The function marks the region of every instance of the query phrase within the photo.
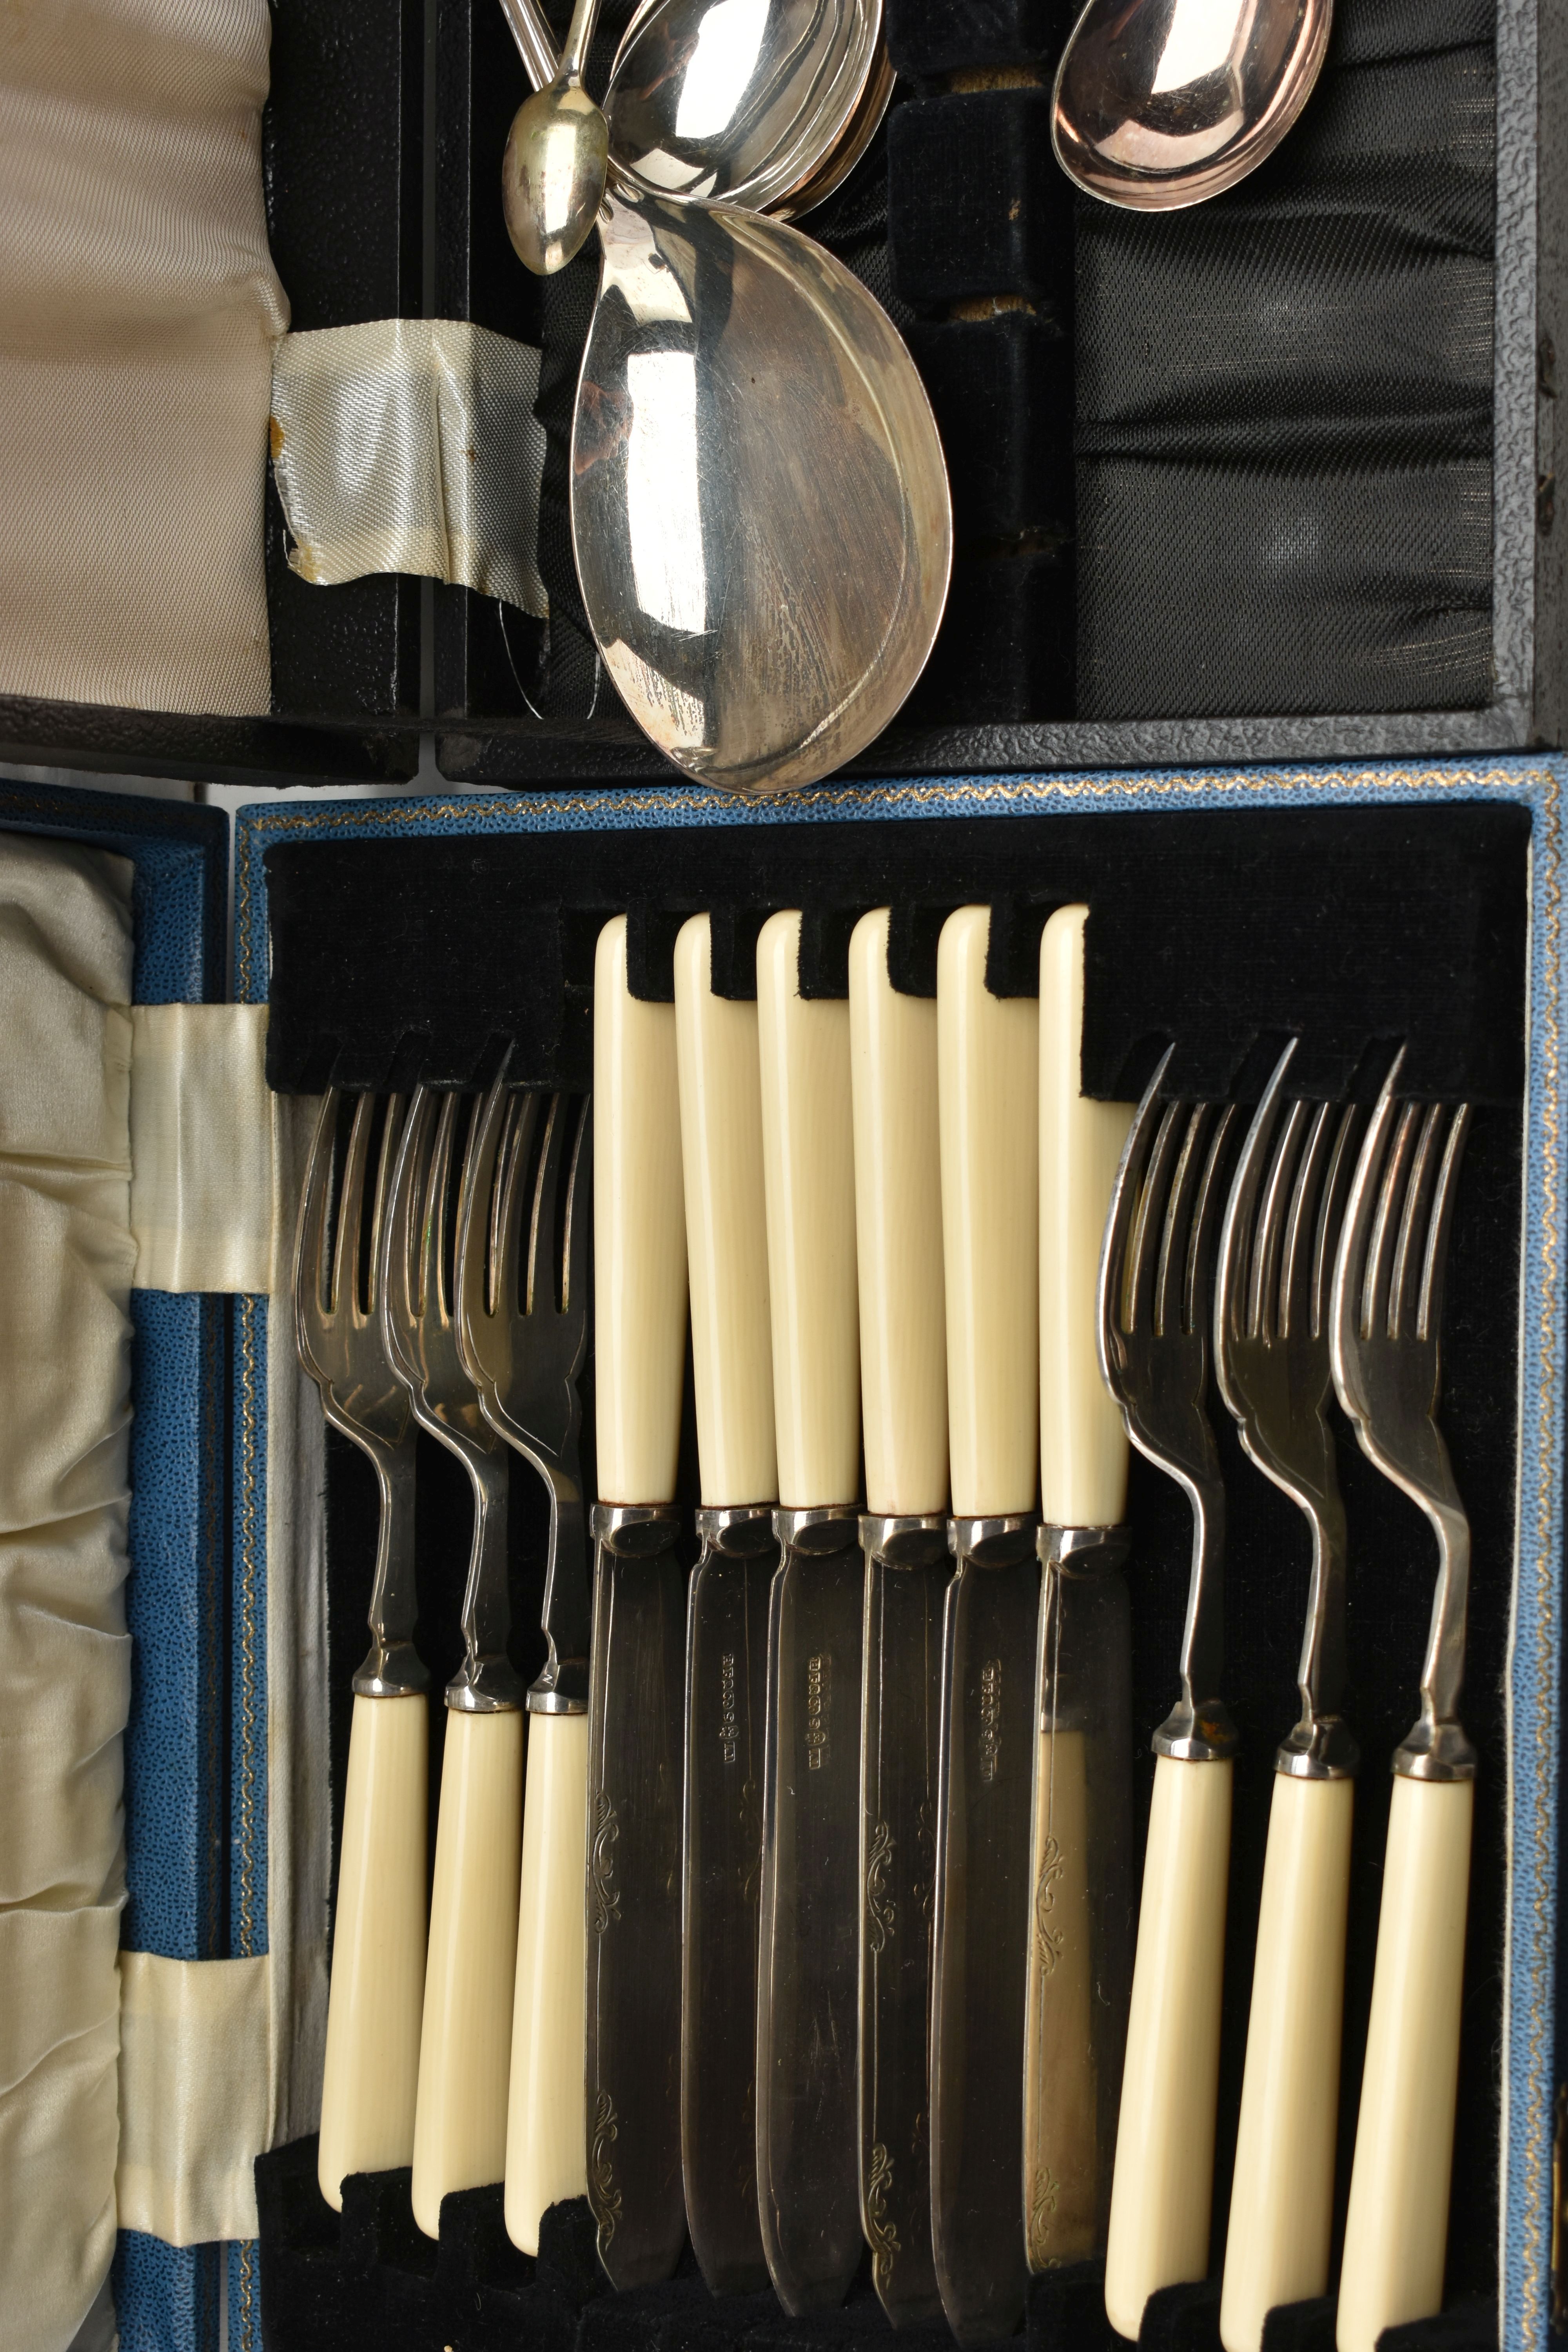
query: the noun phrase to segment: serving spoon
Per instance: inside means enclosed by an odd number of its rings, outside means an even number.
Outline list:
[[[1158,211],[1192,205],[1230,187],[1261,163],[1289,131],[1316,83],[1329,37],[1333,0],[1088,0],[1069,38],[1056,78],[1051,123],[1054,150],[1067,175],[1089,194],[1126,209]]]
[[[587,618],[601,656],[632,717],[677,767],[716,788],[758,793],[811,783],[862,751],[893,717],[924,667],[942,615],[952,565],[952,519],[944,460],[929,403],[907,349],[879,303],[836,257],[786,225],[732,205],[713,207],[641,194],[611,161],[599,221],[603,268],[574,413],[570,490],[574,547]],[[521,53],[531,75],[549,63],[534,29]],[[502,0],[513,27],[533,0]]]

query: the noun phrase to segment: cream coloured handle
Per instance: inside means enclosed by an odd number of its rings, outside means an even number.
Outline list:
[[[1277,2305],[1319,2297],[1327,2291],[1332,2215],[1344,1958],[1354,1785],[1352,1780],[1309,1780],[1276,1772],[1260,1908],[1232,2200],[1228,2218],[1220,2325],[1225,2352],[1259,2352],[1265,2317]]]
[[[859,1492],[859,1378],[849,1007],[845,1001],[802,999],[797,981],[802,916],[789,910],[771,917],[759,934],[756,955],[759,1058],[779,1502],[801,1509],[855,1501]]]
[[[950,916],[940,936],[938,961],[938,1045],[952,1507],[961,1517],[1028,1513],[1037,1500],[1038,1435],[1038,1006],[1033,998],[998,999],[984,987],[990,910],[968,906]]]
[[[864,1443],[868,1508],[879,1516],[934,1515],[946,1508],[948,1446],[936,1003],[894,991],[887,970],[890,911],[883,908],[862,918],[852,933],[849,955],[849,1011]]]
[[[1117,1526],[1125,1513],[1128,1443],[1121,1411],[1100,1375],[1096,1351],[1096,1287],[1104,1225],[1133,1106],[1087,1100],[1080,1091],[1087,907],[1057,909],[1043,929],[1040,952],[1039,1043],[1040,1397],[1042,1517],[1050,1526]]]
[[[584,1714],[531,1716],[507,2124],[504,2212],[509,2237],[522,2252],[537,2255],[542,2213],[558,2200],[587,2194],[584,2075],[586,2025],[585,1903],[588,1718]]]
[[[1372,2352],[1383,2329],[1437,2314],[1442,2301],[1457,2088],[1474,1782],[1426,1782],[1397,1775],[1394,1778],[1373,1993],[1338,2305],[1337,2338],[1340,2352]]]
[[[1137,2338],[1148,2297],[1158,2289],[1206,2275],[1211,2208],[1232,1784],[1231,1761],[1198,1762],[1157,1757],[1142,1896],[1107,2248],[1105,2301],[1110,2324],[1121,2336]]]
[[[675,950],[677,1047],[701,1501],[711,1507],[776,1501],[777,1486],[757,1015],[756,1004],[720,999],[711,990],[710,919],[699,914],[681,927]]]
[[[618,915],[603,928],[597,943],[595,977],[594,1155],[596,1465],[599,1498],[615,1504],[650,1504],[672,1501],[676,1490],[687,1315],[687,1256],[674,1006],[633,999],[627,979],[626,918]]]
[[[520,1711],[483,1714],[447,1709],[442,1772],[413,2160],[413,2204],[416,2221],[426,2236],[438,2236],[440,2200],[449,2191],[495,2182],[503,2177],[506,2139],[506,2080],[517,1933],[517,1894],[521,1819],[524,1718]]]
[[[412,2160],[425,1974],[428,1701],[420,1696],[354,1698],[346,1779],[321,2101],[318,2169],[322,2195],[341,2210],[342,2180],[352,2173],[398,2168]]]

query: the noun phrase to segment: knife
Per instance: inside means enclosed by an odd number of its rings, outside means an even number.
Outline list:
[[[1030,2270],[1038,2272],[1092,2257],[1105,2247],[1132,1962],[1131,1620],[1123,1575],[1128,1444],[1121,1412],[1100,1377],[1096,1354],[1096,1290],[1101,1236],[1133,1107],[1087,1100],[1079,1092],[1087,907],[1059,908],[1046,924],[1040,951],[1040,1361],[1042,1522],[1037,1539],[1044,1571],[1038,1661],[1024,2103],[1024,2207]]]
[[[859,1521],[865,1564],[861,1757],[859,1991],[860,2201],[875,2288],[895,2327],[941,2316],[931,2242],[928,2078],[942,1592],[946,1580],[947,1412],[935,1001],[896,992],[889,978],[889,909],[863,917],[850,939],[849,1000],[867,1514]]]
[[[676,2268],[687,2231],[680,2163],[680,1864],[685,1585],[673,1547],[687,1316],[687,1261],[673,1004],[637,1001],[629,992],[626,916],[616,916],[599,933],[595,971],[595,1264],[596,1460],[595,1585],[589,1698],[588,1864],[586,1888],[586,2116],[588,2184],[601,2263],[617,2290],[663,2280]]]
[[[840,2304],[860,2260],[858,2080],[859,1757],[864,1570],[858,1546],[859,1390],[849,1015],[847,1001],[802,998],[799,984],[800,913],[773,915],[757,940],[758,1030],[780,1509],[773,1523],[783,1553],[769,1596],[763,1867],[757,2000],[757,2183],[769,2275],[786,2311],[796,2317]]]
[[[1021,2191],[1022,2109],[1039,1572],[1035,1547],[1038,1416],[1038,1009],[1034,998],[998,998],[986,988],[989,910],[967,906],[947,919],[938,946],[938,1046],[952,1496],[949,1543],[957,1563],[944,1601],[931,2057],[931,2213],[936,2269],[944,2310],[959,2342],[968,2345],[1013,2332],[1025,2305],[1028,2277]]]
[[[755,2011],[768,1586],[776,1558],[772,1513],[777,1490],[756,1004],[713,993],[710,918],[699,914],[681,927],[675,948],[677,1055],[701,1499],[697,1524],[702,1549],[688,1591],[682,1876],[681,2151],[688,2222],[699,2267],[713,2294],[748,2293],[767,2284],[755,2173]]]

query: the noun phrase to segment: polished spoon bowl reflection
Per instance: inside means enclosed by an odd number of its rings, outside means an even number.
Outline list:
[[[514,250],[535,275],[551,275],[564,267],[581,248],[595,224],[605,186],[608,160],[608,128],[603,112],[583,87],[582,74],[598,16],[599,0],[577,0],[557,72],[520,108],[510,126],[502,163],[503,212]]]
[[[651,0],[633,19],[615,60],[605,100],[612,159],[645,193],[789,213],[791,196],[813,181],[841,140],[860,127],[862,101],[877,68],[881,45],[882,0]]]
[[[633,197],[613,184],[600,217],[603,278],[583,363],[571,448],[571,511],[575,558],[587,615],[605,664],[633,717],[662,751],[695,780],[726,790],[758,793],[808,784],[850,760],[885,728],[921,674],[940,623],[951,568],[951,515],[944,461],[928,401],[906,347],[877,301],[837,259],[791,227],[749,212]]]
[[[1330,34],[1332,0],[1087,0],[1065,50],[1054,87],[1052,132],[1055,152],[1068,176],[1089,194],[1123,208],[1157,211],[1187,206],[1221,193],[1258,167],[1290,129],[1316,83]]]

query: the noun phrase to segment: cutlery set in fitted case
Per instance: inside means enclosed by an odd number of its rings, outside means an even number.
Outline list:
[[[1036,1244],[1109,1197],[1131,1102],[1160,1068],[1159,1097],[1195,1105],[1194,1169],[1226,1129],[1206,1210],[1224,1266],[1270,1202],[1300,1248],[1315,1184],[1342,1203],[1394,1050],[1412,1099],[1476,1106],[1454,1213],[1441,1421],[1476,1533],[1465,1717],[1479,1759],[1446,2303],[1495,2326],[1495,2047],[1505,1757],[1498,1696],[1507,1617],[1526,832],[1515,811],[1482,801],[1233,808],[1194,790],[1182,809],[1098,814],[1041,785],[1003,819],[962,782],[872,824],[837,805],[672,824],[668,797],[550,802],[262,814],[241,842],[241,958],[259,972],[266,891],[274,1085],[406,1092],[420,1082],[479,1098],[500,1076],[576,1102],[597,1082],[598,1265],[616,1319],[584,1380],[584,1432],[612,1430],[622,1459],[583,1468],[601,1503],[584,1847],[588,1958],[587,2206],[545,2210],[531,2262],[497,2186],[458,2189],[426,2240],[395,2171],[348,2179],[341,2221],[317,2200],[314,2147],[280,2149],[260,2164],[262,2307],[272,2343],[496,2341],[864,2333],[952,2314],[970,2342],[1026,2320],[1038,2341],[1100,2340],[1120,2042],[1139,1864],[1150,1787],[1142,1739],[1169,1706],[1185,1606],[1189,1514],[1173,1483],[1136,1460],[1121,1511],[1110,1397],[1095,1364],[1091,1266],[1041,1355],[1031,1314]],[[1247,2021],[1275,1750],[1309,1681],[1335,1719],[1331,1591],[1321,1675],[1299,1661],[1312,1549],[1300,1507],[1258,1474],[1215,1396],[1206,1404],[1229,1518],[1223,1691],[1239,1733],[1226,1902],[1212,1909],[1214,2221],[1155,2282],[1143,2341],[1213,2341],[1252,2090]],[[1349,1540],[1349,1721],[1379,1764],[1406,1731],[1433,1594],[1430,1534],[1338,1426]],[[1366,1770],[1339,1861],[1348,1889],[1344,2059],[1337,2094],[1314,2082],[1320,2210],[1338,2268],[1375,1948],[1387,1782]],[[336,1444],[329,1454],[329,1617],[341,1653],[368,1599],[375,1517],[365,1472]],[[420,1510],[421,1643],[434,1675],[454,1661],[468,1517],[427,1503]],[[1056,908],[1088,905],[1080,1066],[1070,1023],[1041,1058],[1041,938]],[[513,1479],[512,1658],[526,1679],[541,1611],[541,1497]],[[669,1256],[650,1292],[646,1235],[658,1225],[689,1242],[694,1404],[672,1457],[679,1295]],[[1015,1276],[1007,1312],[957,1339],[973,1248]],[[935,1895],[929,1990],[893,1976],[900,1922]],[[866,1626],[881,1654],[858,1785],[860,1689],[838,1670]],[[1327,2341],[1321,2276],[1271,2323],[1271,2341]],[[1333,1908],[1300,1926],[1287,1967],[1333,1979]],[[821,2081],[804,2125],[800,2101],[847,1996],[859,2040]],[[797,1751],[824,1763],[782,1777],[776,1675],[798,1686]],[[1131,1149],[1170,1164],[1184,1130],[1152,1095]],[[944,1755],[938,1658],[966,1691],[964,1758]],[[737,1814],[718,1769],[680,1768],[688,1718],[751,1794]],[[864,1462],[830,1452],[852,1419],[856,1321],[865,1402]],[[902,1240],[868,1248],[876,1188],[901,1202]],[[1107,1851],[1104,1880],[1072,1877],[1073,1823]],[[617,1137],[637,1118],[659,1139],[640,1183]],[[1205,1971],[1172,1913],[1166,1981]],[[1057,1131],[1064,1162],[1026,1173],[1008,1156]],[[910,2197],[905,2151],[925,2133],[934,2194]],[[1208,2199],[1198,2116],[1174,2150]],[[910,1369],[945,1352],[948,1406]],[[961,979],[973,1032],[937,1026]],[[833,1944],[858,1882],[868,1932]],[[1031,1912],[1058,1971],[1026,1969]],[[923,2067],[930,2002],[936,2100],[922,2109]],[[1084,1919],[1094,1963],[1077,1976],[1070,1927]],[[1064,2007],[1110,2000],[1086,2035]],[[1014,1789],[1007,1824],[975,1800]],[[768,1330],[734,1301],[771,1297]],[[685,1918],[670,1907],[685,1841]],[[1224,1401],[1246,1403],[1239,1353]]]

